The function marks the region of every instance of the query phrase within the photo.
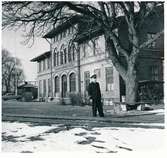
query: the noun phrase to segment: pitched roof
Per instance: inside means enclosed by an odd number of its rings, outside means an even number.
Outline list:
[[[56,36],[58,34],[64,30],[65,30],[75,24],[79,22],[78,21],[83,17],[79,15],[74,15],[76,16],[73,16],[64,22],[60,24],[55,28],[53,29],[45,35],[44,34],[43,38],[52,38]]]
[[[18,88],[32,88],[37,87],[32,84],[27,84],[29,83],[18,86]]]
[[[52,38],[54,37],[61,32],[66,29],[73,25],[78,23],[79,28],[78,33],[74,41],[79,42],[77,43],[82,43],[83,41],[88,40],[94,37],[96,37],[103,34],[103,28],[99,28],[95,21],[94,22],[92,18],[91,20],[91,17],[80,15],[77,15],[73,16],[66,21],[60,24],[55,28],[49,32],[45,35],[44,34],[43,38]],[[123,16],[118,16],[116,20],[113,27],[115,28],[118,27],[121,23],[121,22],[125,21],[125,17]],[[163,15],[164,11],[163,10],[163,6],[159,6],[156,8],[156,12],[161,15]],[[146,21],[147,26],[148,24],[148,20],[150,19],[150,14]],[[163,16],[159,16],[161,17],[160,20],[163,21]],[[149,27],[150,32],[152,28],[154,28],[155,27],[150,28],[150,24]],[[87,19],[90,22],[86,23]],[[154,12],[151,15],[156,13]],[[163,23],[162,24],[163,26]]]
[[[30,60],[32,62],[34,62],[39,61],[48,57],[52,54],[50,53],[52,52],[48,51]]]

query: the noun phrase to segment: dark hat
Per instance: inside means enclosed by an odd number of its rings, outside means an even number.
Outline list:
[[[96,74],[95,74],[90,77],[92,78],[97,78]]]

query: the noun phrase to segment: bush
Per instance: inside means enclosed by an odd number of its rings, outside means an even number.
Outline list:
[[[70,93],[68,94],[71,101],[72,106],[73,105],[77,105],[81,106],[83,102],[82,103],[82,98],[80,94],[78,93]]]
[[[2,100],[6,101],[7,100],[20,100],[21,99],[21,95],[15,95],[11,93],[9,94],[10,93],[7,94],[3,96],[2,95]]]

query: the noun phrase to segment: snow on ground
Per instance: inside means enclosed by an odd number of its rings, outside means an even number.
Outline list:
[[[151,114],[151,113],[155,114],[156,112],[156,115],[164,115],[165,111],[164,109],[156,109],[152,110],[145,110],[147,111],[136,110],[132,111],[134,110],[130,111],[120,111],[120,115],[128,115],[126,114],[131,115],[137,115],[142,113],[140,112],[147,114]],[[113,114],[115,112],[112,110],[106,110],[107,113],[109,113]]]
[[[147,112],[151,113],[158,113],[155,115],[164,115],[164,111],[166,110],[163,109],[158,109],[149,111]]]
[[[161,129],[155,129],[133,128],[117,128],[113,127],[93,128],[86,128],[81,127],[69,128],[62,125],[56,125],[46,126],[34,125],[30,123],[8,122],[2,122],[2,152],[40,152],[63,151],[72,151],[100,153],[115,153],[123,151],[153,151],[163,148],[164,142],[165,130]]]
[[[155,127],[159,127],[164,128],[164,123],[132,123],[132,125],[136,125],[145,126],[150,126],[153,127],[151,126]],[[129,125],[130,125],[130,124],[129,123]]]

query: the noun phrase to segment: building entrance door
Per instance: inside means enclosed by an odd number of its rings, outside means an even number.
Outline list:
[[[120,100],[121,102],[125,102],[126,89],[124,80],[123,80],[121,76],[119,77],[120,81]]]
[[[62,78],[62,96],[63,98],[66,97],[67,89],[67,79],[66,75],[63,75]]]

